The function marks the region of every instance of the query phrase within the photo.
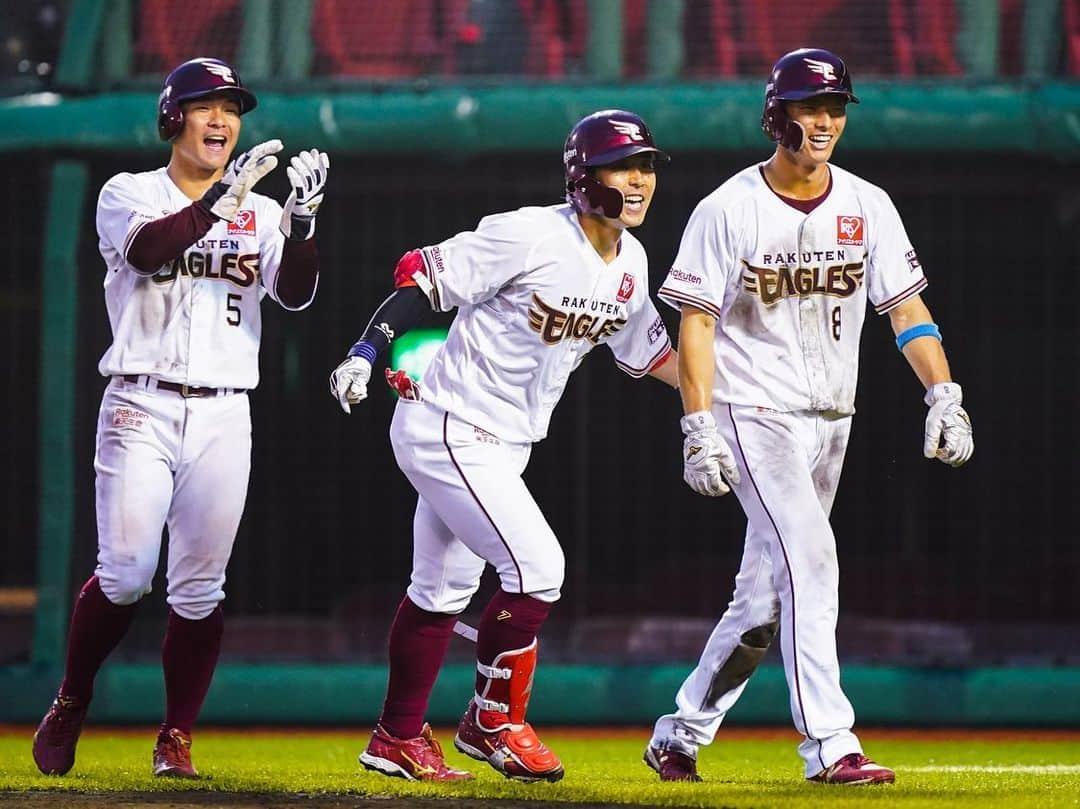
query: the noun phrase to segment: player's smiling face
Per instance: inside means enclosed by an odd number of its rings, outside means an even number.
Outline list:
[[[237,142],[241,127],[241,107],[235,96],[228,94],[208,96],[183,103],[182,107],[184,118],[183,129],[173,144],[174,151],[193,169],[202,172],[220,173],[227,164]]]
[[[826,94],[799,101],[788,102],[785,108],[790,118],[802,125],[806,135],[801,149],[796,153],[799,158],[814,164],[822,164],[828,161],[846,125],[846,99],[838,95]]]
[[[656,187],[655,160],[653,153],[646,152],[630,156],[616,163],[595,168],[596,179],[604,185],[618,189],[623,195],[624,201],[623,208],[618,220],[624,228],[632,228],[641,225],[644,221]]]

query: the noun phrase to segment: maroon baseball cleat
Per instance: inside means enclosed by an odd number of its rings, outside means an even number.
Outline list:
[[[184,778],[198,778],[199,774],[193,765],[191,759],[191,751],[192,739],[190,735],[176,728],[162,728],[159,734],[153,754],[153,772],[154,776]]]
[[[359,762],[367,769],[377,771],[390,776],[401,777],[411,781],[455,781],[472,779],[473,775],[466,771],[453,769],[447,766],[441,746],[433,735],[430,725],[425,723],[419,736],[403,739],[392,736],[378,724],[366,749],[359,757]]]
[[[685,753],[673,750],[665,750],[652,746],[648,746],[642,759],[647,765],[658,773],[662,781],[676,781],[699,782],[703,780],[696,770],[696,760]]]
[[[33,738],[32,752],[35,763],[42,773],[48,775],[65,775],[72,767],[75,760],[76,747],[88,706],[75,698],[58,695],[41,721]]]
[[[877,764],[861,753],[853,753],[843,757],[833,764],[808,780],[815,782],[831,784],[856,785],[887,783],[895,783],[895,773],[890,769]]]
[[[489,730],[480,723],[477,706],[471,701],[460,722],[454,741],[455,747],[461,752],[477,760],[487,761],[492,767],[508,778],[528,782],[543,780],[554,782],[560,780],[564,774],[564,769],[557,755],[540,740],[530,724],[516,725],[504,724],[494,730]]]

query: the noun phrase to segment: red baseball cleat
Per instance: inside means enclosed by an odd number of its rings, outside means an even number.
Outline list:
[[[367,770],[374,770],[390,776],[401,777],[411,781],[455,781],[472,779],[473,775],[466,771],[452,769],[447,766],[441,746],[434,737],[429,724],[425,723],[419,736],[403,739],[392,736],[378,724],[366,749],[359,757],[359,761]]]
[[[514,725],[504,724],[493,730],[486,729],[481,723],[478,708],[471,702],[461,720],[454,741],[455,747],[463,753],[477,760],[487,761],[493,768],[508,778],[528,782],[543,780],[554,782],[560,780],[565,772],[558,757],[538,737],[530,724]]]
[[[665,750],[652,746],[648,746],[642,759],[647,765],[658,773],[662,781],[676,781],[699,782],[703,780],[696,770],[696,760],[685,753],[673,750]]]
[[[895,773],[891,769],[877,764],[861,753],[853,753],[843,757],[833,764],[808,780],[819,783],[851,785],[857,785],[887,783],[895,783]]]
[[[88,706],[76,698],[58,695],[41,721],[33,737],[32,752],[35,763],[42,773],[48,775],[65,775],[72,767],[75,760],[76,747]]]
[[[193,765],[191,759],[191,751],[192,739],[190,735],[176,728],[162,728],[157,739],[153,755],[153,772],[154,776],[185,778],[198,778],[199,774]]]

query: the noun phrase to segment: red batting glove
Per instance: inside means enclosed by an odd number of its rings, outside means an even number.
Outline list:
[[[400,398],[412,401],[422,401],[421,390],[419,384],[410,377],[404,370],[392,371],[386,367],[385,372],[386,381],[397,394]]]

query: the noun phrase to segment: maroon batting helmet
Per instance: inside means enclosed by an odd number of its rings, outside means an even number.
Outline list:
[[[652,134],[641,117],[634,113],[622,110],[611,109],[596,112],[580,120],[571,130],[566,139],[563,156],[567,200],[578,211],[584,213],[600,213],[609,218],[617,218],[622,211],[623,199],[620,191],[600,183],[591,173],[590,168],[612,164],[636,154],[646,152],[653,153],[660,162],[668,162],[671,157],[656,147]]]
[[[832,52],[822,49],[803,48],[790,52],[779,59],[773,67],[766,87],[765,104],[761,123],[764,133],[773,141],[793,151],[800,149],[803,143],[804,133],[802,126],[789,118],[785,110],[784,102],[801,100],[815,96],[829,94],[840,95],[850,102],[859,103],[859,99],[854,95],[850,76],[843,60]]]
[[[158,101],[158,130],[160,138],[165,141],[173,140],[181,132],[183,125],[183,114],[181,106],[183,102],[213,94],[225,92],[233,94],[239,102],[241,115],[257,107],[255,95],[245,88],[234,68],[224,61],[212,58],[196,58],[183,63],[171,71],[165,79]]]

